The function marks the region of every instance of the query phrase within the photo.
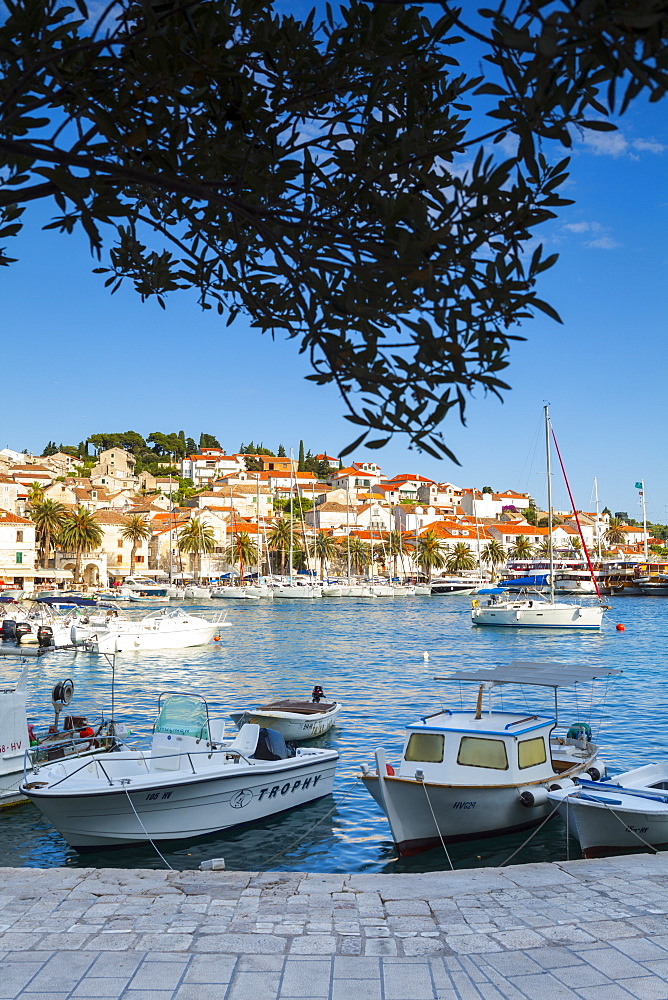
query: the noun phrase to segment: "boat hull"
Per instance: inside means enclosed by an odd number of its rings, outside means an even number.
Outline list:
[[[231,713],[231,717],[235,723],[239,727],[245,723],[255,723],[262,727],[270,728],[279,732],[285,740],[294,742],[313,739],[324,734],[333,726],[342,706],[337,703],[335,708],[328,712],[317,715],[301,715],[297,713],[262,711]]]
[[[91,637],[90,641],[92,650],[98,653],[109,653],[148,650],[188,648],[209,643],[222,626],[218,623],[189,629],[164,631],[119,631],[99,632]]]
[[[540,601],[534,602],[497,602],[486,606],[474,607],[471,612],[473,625],[480,626],[505,627],[561,628],[580,628],[597,629],[601,627],[603,610],[598,606],[586,607],[574,604],[550,604]]]
[[[388,775],[381,782],[376,774],[361,775],[366,788],[387,816],[395,843],[400,855],[405,856],[422,852],[444,843],[455,843],[482,838],[500,836],[530,828],[541,822],[553,808],[546,803],[533,807],[523,806],[519,796],[520,787],[474,787],[437,785]]]
[[[151,841],[187,840],[261,820],[280,812],[287,811],[331,794],[338,755],[333,752],[327,760],[306,761],[297,757],[275,763],[242,768],[230,775],[195,776],[173,781],[167,773],[150,784],[134,789],[130,786],[115,786],[95,792],[69,794],[65,791],[44,794],[37,788],[25,788],[28,795],[69,844],[78,851],[107,847],[119,847]]]

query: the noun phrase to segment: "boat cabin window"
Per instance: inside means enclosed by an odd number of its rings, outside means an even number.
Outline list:
[[[172,695],[164,702],[155,726],[155,732],[168,734],[189,736],[197,739],[206,738],[208,732],[207,725],[207,715],[205,703],[200,699],[185,695]]]
[[[504,741],[477,737],[462,737],[456,763],[468,766],[507,770],[509,765]]]
[[[412,733],[407,744],[404,760],[414,762],[437,763],[443,762],[444,748],[444,737],[442,734],[430,733]]]
[[[519,768],[522,769],[535,766],[546,762],[546,754],[545,741],[543,737],[534,738],[520,741],[518,745],[518,760]]]

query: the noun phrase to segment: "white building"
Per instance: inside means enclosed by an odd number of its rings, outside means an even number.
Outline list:
[[[19,516],[8,510],[0,509],[0,580],[6,585],[20,587],[34,582],[36,561],[35,525],[31,520]]]

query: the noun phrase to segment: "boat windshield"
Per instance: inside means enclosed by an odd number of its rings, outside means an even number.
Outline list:
[[[204,701],[194,696],[180,694],[169,696],[162,706],[155,727],[155,732],[168,734],[189,736],[197,739],[206,738],[208,733],[207,716],[207,710]]]

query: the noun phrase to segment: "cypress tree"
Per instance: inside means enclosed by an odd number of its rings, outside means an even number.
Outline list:
[[[299,448],[298,471],[302,472],[306,471],[305,468],[305,458],[304,445],[303,440],[300,440]]]

